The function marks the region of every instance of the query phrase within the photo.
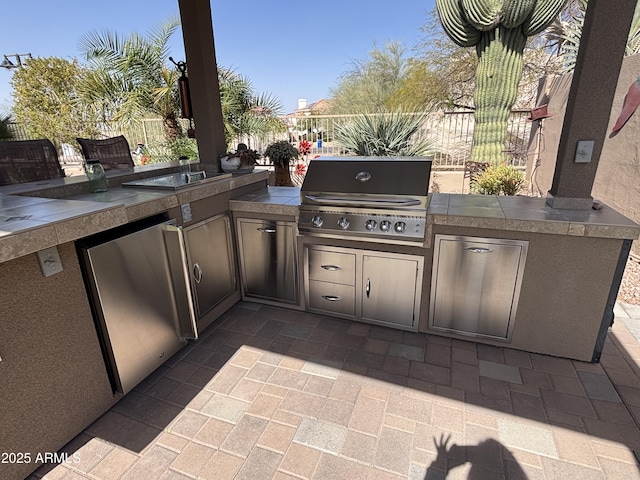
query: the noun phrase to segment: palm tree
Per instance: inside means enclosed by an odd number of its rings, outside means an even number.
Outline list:
[[[235,141],[244,141],[244,136],[254,135],[263,140],[271,133],[275,131],[284,131],[286,127],[278,117],[283,109],[281,103],[277,98],[265,93],[258,95],[254,94],[251,82],[247,78],[230,69],[218,67],[218,73],[222,111],[227,145],[229,149]]]
[[[162,116],[165,135],[170,142],[182,136],[182,129],[176,114],[179,110],[179,98],[177,89],[178,71],[168,63],[168,41],[180,24],[178,18],[171,18],[144,36],[134,33],[127,37],[122,37],[111,31],[91,32],[80,39],[80,47],[92,70],[82,87],[82,97],[99,113],[105,123],[128,124],[150,113]]]
[[[580,43],[586,10],[588,5],[588,0],[576,0],[569,3],[567,7],[568,14],[565,19],[558,19],[546,30],[546,36],[553,44],[557,45],[558,54],[562,62],[564,72],[566,73],[574,70]],[[625,51],[625,56],[633,55],[640,53],[640,3],[638,1],[634,14],[628,37],[627,44]]]

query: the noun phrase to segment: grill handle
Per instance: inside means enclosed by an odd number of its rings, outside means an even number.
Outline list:
[[[314,195],[305,195],[305,198],[317,204],[331,206],[345,206],[372,207],[374,208],[383,206],[396,207],[403,207],[419,205],[421,204],[421,200],[417,199],[403,199],[395,200],[391,199],[371,200],[362,200],[340,197],[322,197]]]

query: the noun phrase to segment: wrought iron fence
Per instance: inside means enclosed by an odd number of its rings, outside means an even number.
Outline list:
[[[463,169],[465,161],[470,159],[474,128],[474,111],[460,111],[458,112],[432,112],[416,134],[416,140],[429,139],[433,144],[434,152],[434,166],[445,169]],[[310,157],[330,155],[341,156],[347,154],[342,147],[335,139],[335,126],[345,122],[356,115],[310,115],[308,116],[288,116],[282,117],[287,126],[287,131],[282,133],[273,133],[266,138],[244,137],[238,140],[259,151],[263,151],[270,142],[277,140],[287,140],[296,146],[303,140],[309,140],[312,145]],[[511,113],[508,123],[508,132],[505,150],[509,163],[517,167],[525,167],[529,140],[531,129],[531,122],[527,120],[530,110],[516,110]]]
[[[474,127],[474,116],[472,111],[459,111],[457,112],[431,112],[416,135],[418,139],[428,138],[432,141],[434,149],[434,167],[442,169],[464,169],[464,162],[470,158]],[[282,116],[287,128],[285,132],[274,132],[263,138],[253,137],[245,137],[237,139],[260,152],[264,151],[268,144],[277,140],[287,140],[297,147],[302,140],[310,141],[312,146],[309,158],[319,155],[343,156],[347,154],[342,147],[335,139],[335,126],[345,122],[356,115],[309,115],[307,116]],[[120,131],[105,132],[105,136],[124,135],[133,149],[138,143],[142,143],[152,152],[163,155],[167,152],[162,120],[158,118],[143,119]],[[508,134],[505,151],[511,164],[517,167],[524,167],[526,163],[528,146],[531,129],[531,122],[527,120],[529,110],[516,110],[510,114],[508,126]],[[29,139],[26,131],[20,124],[11,124],[15,139]],[[186,129],[186,123],[182,126]]]

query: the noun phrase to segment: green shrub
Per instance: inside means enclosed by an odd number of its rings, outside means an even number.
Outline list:
[[[297,159],[299,154],[298,150],[286,140],[281,140],[274,142],[267,147],[264,153],[264,156],[269,158],[270,162],[277,167],[287,167],[292,159]]]
[[[525,178],[523,172],[510,165],[502,164],[498,166],[490,166],[482,173],[475,177],[472,187],[474,193],[489,195],[497,195],[501,194],[513,196],[517,194],[522,188],[525,182]]]

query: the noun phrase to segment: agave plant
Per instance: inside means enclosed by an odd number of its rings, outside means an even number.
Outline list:
[[[359,156],[427,156],[434,153],[433,143],[428,139],[416,139],[416,135],[427,116],[428,112],[418,113],[390,112],[386,113],[368,114],[357,115],[344,124],[337,124],[335,128],[336,140],[345,147],[347,151]]]

